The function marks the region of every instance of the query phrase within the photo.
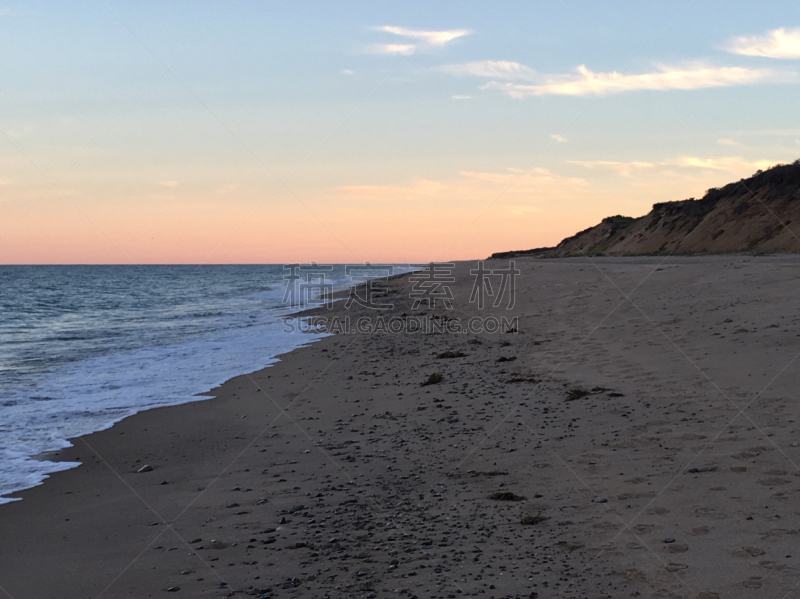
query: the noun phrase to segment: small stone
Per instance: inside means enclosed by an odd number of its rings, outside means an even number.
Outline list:
[[[504,501],[521,501],[525,499],[525,497],[517,495],[511,492],[497,492],[490,494],[489,498],[493,500]]]
[[[226,543],[221,541],[213,540],[209,542],[208,548],[211,549],[224,549],[230,546]]]
[[[563,546],[571,552],[585,547],[585,545],[581,543],[574,543],[566,541],[559,541],[559,545]]]
[[[691,468],[686,472],[693,473],[697,473],[712,472],[718,470],[717,466],[711,465],[706,465],[708,466],[696,467]]]
[[[167,589],[168,592],[178,592],[180,589],[180,587],[178,586],[172,586]]]
[[[675,539],[673,538],[665,538],[663,542],[668,544],[676,542],[675,541]]]
[[[137,473],[142,473],[151,472],[153,469],[152,465],[146,464],[137,470]]]
[[[549,520],[549,517],[543,516],[539,512],[535,516],[531,515],[526,515],[520,520],[521,524],[526,525],[534,525],[539,524],[548,520]]]

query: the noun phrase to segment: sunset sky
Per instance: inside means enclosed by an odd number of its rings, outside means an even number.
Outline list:
[[[705,190],[749,175],[758,169],[800,158],[800,0],[759,3],[734,1],[608,2],[566,0],[553,2],[297,2],[21,2],[0,4],[0,263],[158,263],[413,262],[486,257],[491,252],[551,245],[611,214],[643,215],[653,203],[701,196]]]

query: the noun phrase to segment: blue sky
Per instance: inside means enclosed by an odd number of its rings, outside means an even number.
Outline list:
[[[492,251],[550,244],[610,213],[643,214],[655,202],[694,196],[768,165],[800,157],[800,129],[796,107],[800,46],[800,9],[797,2],[506,2],[341,2],[14,2],[0,7],[0,79],[0,262],[166,262],[319,260],[473,258]]]

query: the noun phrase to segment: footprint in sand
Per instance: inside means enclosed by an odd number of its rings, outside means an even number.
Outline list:
[[[762,577],[752,577],[746,580],[741,583],[743,587],[753,589],[757,589],[761,588],[762,584]]]
[[[781,563],[769,560],[763,560],[758,562],[760,566],[766,569],[783,570],[787,568],[786,564]]]
[[[757,547],[751,546],[746,546],[742,548],[742,552],[743,552],[751,557],[755,557],[763,555],[767,552]]]
[[[785,478],[777,477],[768,477],[757,480],[757,482],[762,485],[767,486],[777,486],[789,484],[791,480]]]
[[[642,524],[638,524],[630,528],[636,533],[640,535],[645,534],[652,530],[655,527],[652,525]]]

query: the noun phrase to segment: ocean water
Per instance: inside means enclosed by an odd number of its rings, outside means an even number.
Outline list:
[[[79,466],[75,463],[56,463],[33,458],[39,454],[70,446],[68,438],[107,428],[121,419],[144,409],[198,400],[197,395],[235,376],[265,367],[276,361],[276,356],[316,340],[317,334],[284,332],[282,317],[298,309],[283,303],[287,283],[283,265],[208,265],[204,266],[0,266],[0,504],[12,500],[4,495],[40,484],[51,472]],[[354,283],[341,265],[326,273],[326,280],[340,290]]]

